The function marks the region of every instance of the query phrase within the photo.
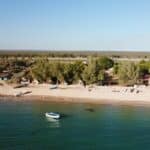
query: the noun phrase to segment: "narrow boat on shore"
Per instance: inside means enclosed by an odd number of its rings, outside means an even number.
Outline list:
[[[59,119],[60,118],[60,114],[58,113],[50,112],[46,112],[45,115],[46,117],[54,119]]]

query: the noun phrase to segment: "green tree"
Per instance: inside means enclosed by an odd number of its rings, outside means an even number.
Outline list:
[[[83,83],[88,84],[92,84],[96,82],[96,70],[98,73],[98,69],[96,67],[96,61],[91,57],[89,57],[88,60],[88,62],[83,71],[82,75],[82,79]]]
[[[138,65],[139,65],[139,72],[141,77],[145,75],[150,73],[150,61],[146,61],[142,60],[143,61],[140,61]]]
[[[97,75],[98,84],[103,85],[106,79],[106,75],[104,70],[100,70],[98,76]]]
[[[35,78],[40,82],[45,82],[50,79],[50,75],[49,66],[48,60],[44,59],[39,59],[39,61],[38,59],[32,68],[32,73],[34,77]]]
[[[62,64],[58,62],[54,62],[54,63],[51,62],[47,65],[49,65],[48,70],[49,68],[49,76],[52,82],[52,83],[56,84],[57,83],[62,83],[64,80],[63,71],[64,73],[64,66],[63,62]]]
[[[113,65],[113,61],[110,59],[106,57],[101,57],[96,59],[92,57],[89,57],[87,62],[87,66],[85,66],[85,68],[82,74],[82,79],[85,83],[86,84],[92,84],[97,83],[95,84],[100,84],[102,85],[106,79],[105,69],[106,71],[107,69],[112,67]]]
[[[129,62],[123,62],[125,63],[121,63],[119,66],[118,73],[119,83],[125,85],[133,85],[137,83],[138,83],[139,75],[139,68],[135,63]]]
[[[67,84],[71,84],[74,83],[76,80],[77,82],[77,74],[76,69],[77,69],[75,64],[69,63],[67,63],[66,65],[65,63],[64,70],[63,74],[65,82],[69,83]]]
[[[118,62],[117,64],[116,62],[113,67],[113,74],[116,74],[114,75],[118,74],[119,66]]]
[[[104,57],[99,57],[96,61],[99,67],[103,70],[109,69],[109,68],[113,67],[114,63],[115,62],[111,59],[107,57],[102,56]]]

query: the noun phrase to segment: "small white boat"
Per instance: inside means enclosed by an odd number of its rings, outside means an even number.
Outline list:
[[[45,115],[47,117],[55,119],[59,119],[60,118],[60,114],[58,113],[50,112],[46,112]]]

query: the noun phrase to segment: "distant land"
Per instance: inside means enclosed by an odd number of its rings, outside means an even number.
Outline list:
[[[150,57],[150,52],[146,51],[100,51],[96,50],[86,51],[87,50],[83,51],[77,50],[72,51],[66,50],[2,50],[1,48],[0,52],[0,56],[32,56],[32,57],[37,56],[57,57],[85,57],[92,56],[97,57],[102,56],[106,56],[114,58],[140,58],[149,59]]]

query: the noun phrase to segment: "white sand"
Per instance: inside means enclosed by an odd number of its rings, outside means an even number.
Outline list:
[[[90,99],[94,102],[95,101],[110,100],[115,102],[117,101],[121,102],[123,101],[127,102],[132,101],[146,102],[150,102],[150,87],[143,87],[145,86],[136,87],[133,92],[130,91],[131,87],[110,86],[95,86],[90,92],[88,87],[84,88],[83,86],[79,85],[73,85],[67,86],[61,85],[56,89],[50,89],[50,85],[47,84],[31,85],[28,87],[26,87],[14,89],[13,86],[12,86],[5,84],[4,86],[0,86],[0,95],[14,96],[15,95],[20,92],[24,93],[24,92],[28,91],[32,91],[33,92],[25,95],[24,96],[48,96],[52,97],[51,96],[58,98],[60,97],[69,98],[76,98],[85,99]],[[138,94],[137,92],[138,90]]]

